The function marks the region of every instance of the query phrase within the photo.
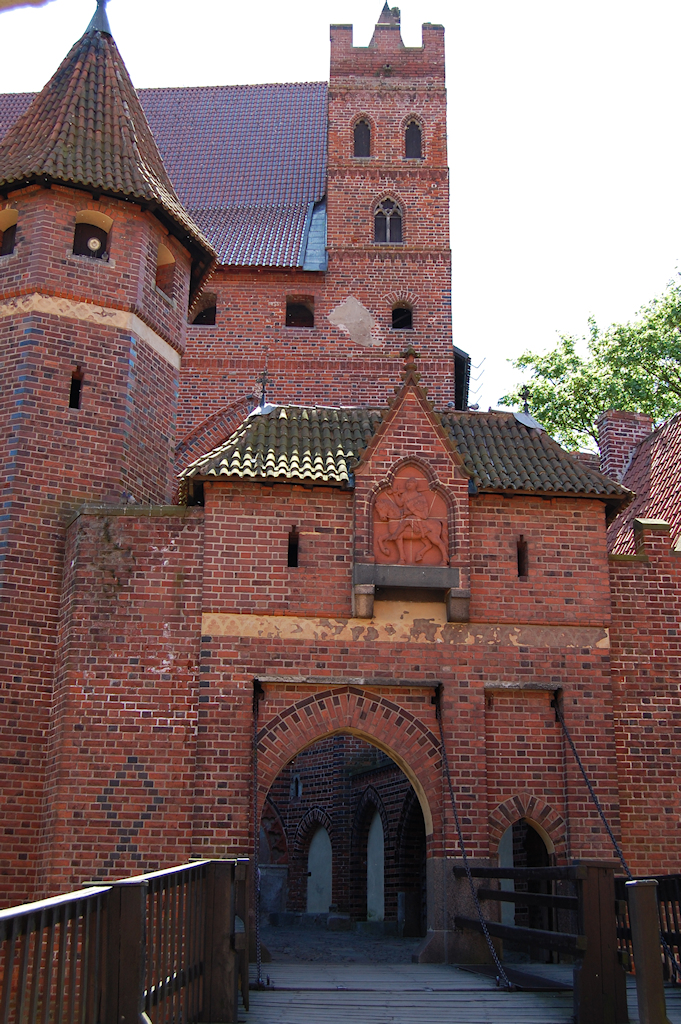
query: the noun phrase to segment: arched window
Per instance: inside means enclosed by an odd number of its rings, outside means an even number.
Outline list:
[[[371,153],[371,131],[369,123],[363,119],[354,124],[354,151],[353,155],[356,157],[370,157]]]
[[[384,199],[376,206],[374,217],[374,241],[378,243],[402,243],[402,213],[398,204],[390,199]]]
[[[410,120],[406,127],[405,134],[405,158],[422,158],[422,132],[420,124],[414,120]]]
[[[166,296],[172,299],[175,265],[175,258],[167,247],[162,243],[158,246],[155,282],[156,288],[163,292]]]
[[[73,245],[73,254],[90,258],[108,260],[108,247],[109,235],[113,222],[112,218],[97,211],[85,210],[77,213]]]
[[[405,303],[399,303],[392,308],[392,328],[398,330],[409,330],[413,329],[413,315],[411,307]]]
[[[16,235],[16,228],[18,217],[17,211],[13,209],[0,210],[0,256],[11,254],[14,250]]]
[[[217,303],[217,293],[205,292],[202,296],[198,306],[193,316],[191,324],[195,326],[210,326],[215,325],[216,321]]]

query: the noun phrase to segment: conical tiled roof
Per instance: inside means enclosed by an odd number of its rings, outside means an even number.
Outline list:
[[[207,268],[215,257],[211,246],[183,208],[171,184],[134,87],[112,36],[98,27],[106,22],[95,16],[82,38],[75,44],[53,77],[0,143],[0,193],[34,183],[63,183],[101,194],[134,200],[149,208],[192,253],[195,262]]]

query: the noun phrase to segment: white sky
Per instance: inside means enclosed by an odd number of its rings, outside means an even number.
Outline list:
[[[662,290],[675,271],[681,251],[679,92],[681,21],[680,0],[571,0],[467,0],[405,0],[401,6],[404,44],[419,45],[422,20],[446,25],[455,344],[471,353],[475,365],[485,357],[478,402],[493,406],[517,376],[507,361],[526,349],[551,347],[558,332],[584,334],[590,313],[602,324],[629,319],[642,304]],[[111,0],[108,10],[112,31],[137,87],[321,80],[328,78],[329,23],[353,23],[355,45],[367,45],[383,0],[260,0],[252,6],[220,0],[191,4],[174,0]],[[54,0],[46,6],[0,13],[0,92],[39,90],[87,25],[95,0]]]

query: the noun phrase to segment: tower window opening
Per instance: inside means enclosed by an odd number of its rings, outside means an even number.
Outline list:
[[[371,129],[369,123],[363,119],[354,124],[354,148],[353,153],[354,157],[370,157],[371,153]]]
[[[73,255],[84,256],[94,259],[109,260],[108,249],[109,235],[113,222],[111,218],[97,211],[89,210],[79,211],[76,217],[73,245]]]
[[[13,209],[0,210],[0,256],[9,255],[14,251],[16,236],[16,229],[18,217],[17,211]]]
[[[520,535],[517,544],[517,562],[518,578],[527,578],[529,574],[528,571],[528,544],[523,535]]]
[[[299,533],[296,527],[293,526],[288,536],[288,559],[287,561],[288,567],[298,567],[299,563]]]
[[[421,126],[415,121],[411,121],[406,125],[405,136],[405,157],[408,159],[422,159],[422,133]]]
[[[395,306],[392,310],[392,328],[398,330],[413,330],[413,313],[411,308],[405,304]]]
[[[194,326],[212,326],[216,324],[217,302],[217,294],[208,292],[202,296],[198,310],[194,315],[191,324]]]
[[[74,409],[81,409],[82,389],[84,375],[81,368],[78,367],[72,372],[70,385],[69,408]]]
[[[397,203],[389,199],[385,199],[376,206],[374,217],[374,241],[378,243],[402,243],[402,212]]]
[[[314,297],[287,297],[285,323],[286,327],[310,328],[314,327]]]
[[[172,299],[173,292],[175,265],[175,258],[167,247],[162,243],[158,246],[155,282],[156,288]]]

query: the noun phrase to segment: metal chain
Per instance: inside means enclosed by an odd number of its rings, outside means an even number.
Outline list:
[[[468,860],[464,843],[462,830],[456,804],[445,743],[441,702],[441,693],[439,689],[436,695],[436,715],[439,726],[443,764],[448,785],[451,803],[463,861],[471,893],[484,936],[486,940],[491,954],[498,971],[497,983],[498,985],[500,977],[509,991],[514,990],[515,986],[511,983],[498,956],[487,927],[487,923],[483,915]]]
[[[551,702],[574,756],[598,813],[609,836],[615,851],[629,880],[633,880],[634,878],[611,828],[580,758],[574,742],[566,725],[558,699],[554,698]],[[660,933],[661,944],[676,976],[681,982],[681,967],[677,962],[676,957],[661,931]]]
[[[257,972],[256,984],[259,988],[264,985],[262,977],[262,961],[260,931],[260,879],[259,856],[259,829],[257,788],[258,782],[258,729],[259,693],[254,682],[253,705],[253,830],[254,854],[254,885],[255,907],[254,906],[256,958]]]

